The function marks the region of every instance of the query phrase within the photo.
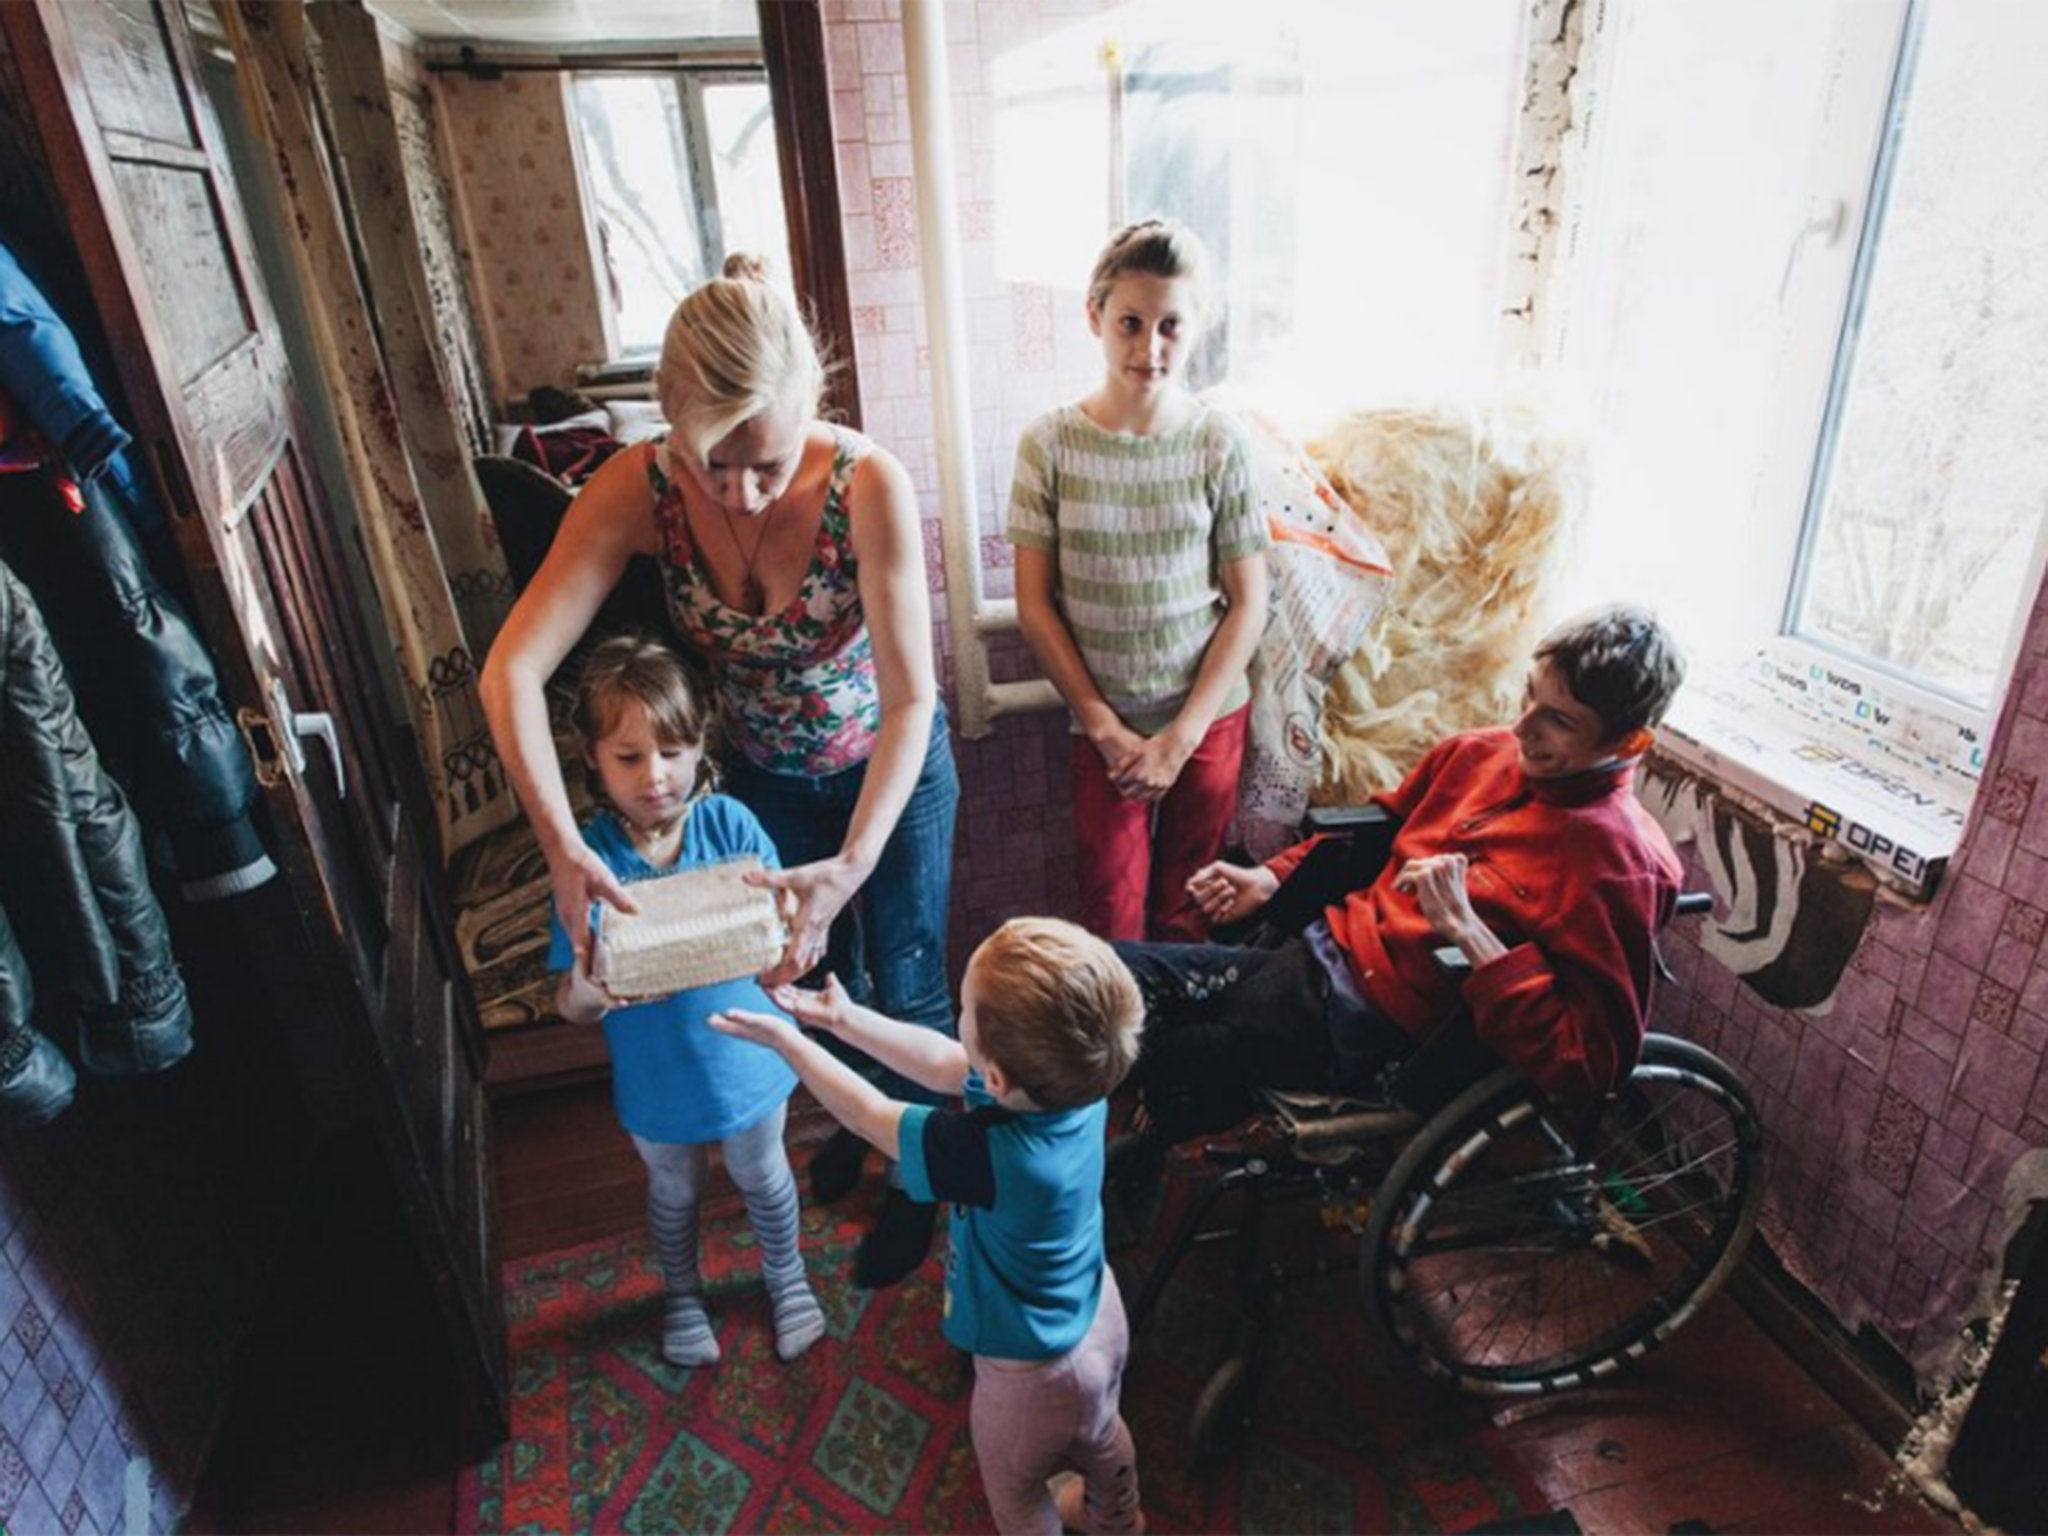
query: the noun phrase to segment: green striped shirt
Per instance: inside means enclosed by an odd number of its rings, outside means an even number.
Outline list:
[[[1129,728],[1150,735],[1171,722],[1195,681],[1206,648],[1227,608],[1219,580],[1223,565],[1264,553],[1269,539],[1254,489],[1244,431],[1234,419],[1203,405],[1183,428],[1153,437],[1105,431],[1075,406],[1064,406],[1032,422],[1020,440],[1008,514],[1007,537],[1012,544],[1053,554],[1057,569],[1056,604],[1096,684]],[[1246,680],[1238,677],[1219,715],[1237,709],[1250,697]]]

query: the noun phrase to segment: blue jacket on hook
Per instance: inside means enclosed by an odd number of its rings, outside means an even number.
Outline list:
[[[56,447],[60,460],[0,476],[0,553],[39,600],[77,695],[78,707],[103,755],[128,772],[147,824],[163,832],[187,899],[214,899],[254,887],[276,871],[248,817],[258,792],[239,731],[221,696],[212,661],[186,614],[151,572],[136,532],[162,527],[162,513],[134,462],[130,434],[109,410],[74,333],[0,238],[0,387]]]

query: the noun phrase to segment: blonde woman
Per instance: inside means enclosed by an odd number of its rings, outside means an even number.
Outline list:
[[[631,909],[630,895],[578,835],[549,731],[543,688],[637,554],[660,565],[670,618],[681,641],[710,667],[725,728],[722,787],[759,817],[787,866],[763,877],[796,903],[788,950],[762,979],[772,987],[827,963],[855,996],[894,1016],[952,1035],[944,943],[958,783],[938,696],[921,537],[913,487],[899,462],[860,434],[817,419],[826,375],[811,335],[789,296],[754,276],[714,278],[679,304],[665,337],[654,386],[671,430],[662,440],[614,455],[577,496],[549,553],[494,646],[483,676],[483,698],[496,743],[539,838],[564,926],[578,945],[588,944],[582,915],[598,900]],[[893,1178],[881,1218],[855,1255],[855,1283],[887,1286],[916,1267],[930,1246],[932,1211],[903,1197]],[[812,1161],[813,1194],[823,1201],[842,1196],[858,1179],[865,1144],[840,1135]],[[930,1099],[912,1084],[889,1078],[888,1092]]]

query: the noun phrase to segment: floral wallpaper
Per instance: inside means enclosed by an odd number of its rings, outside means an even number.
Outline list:
[[[443,114],[462,244],[475,305],[483,328],[490,395],[500,408],[540,384],[569,385],[575,364],[604,357],[605,334],[571,142],[562,74],[511,72],[492,82],[448,72],[433,76],[433,91]]]

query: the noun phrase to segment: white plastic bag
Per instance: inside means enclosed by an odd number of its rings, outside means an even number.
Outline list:
[[[1294,841],[1322,767],[1320,721],[1325,691],[1333,672],[1358,649],[1389,596],[1393,575],[1385,549],[1354,509],[1340,497],[1301,446],[1256,410],[1228,405],[1248,427],[1254,477],[1269,532],[1271,582],[1268,621],[1249,670],[1253,699],[1239,801],[1240,841],[1260,858]]]

